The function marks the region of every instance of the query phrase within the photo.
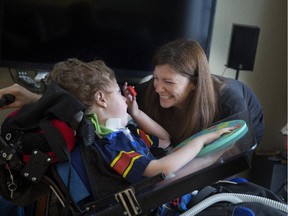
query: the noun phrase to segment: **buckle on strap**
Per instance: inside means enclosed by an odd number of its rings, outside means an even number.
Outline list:
[[[115,198],[123,210],[123,215],[132,216],[141,214],[142,212],[141,208],[135,196],[134,190],[131,188],[129,188],[127,189],[116,194],[115,193]]]

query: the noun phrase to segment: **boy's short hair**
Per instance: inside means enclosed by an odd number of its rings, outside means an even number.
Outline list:
[[[47,78],[47,83],[56,83],[64,89],[72,94],[78,98],[84,105],[88,107],[92,105],[93,98],[96,91],[101,90],[105,90],[106,86],[107,88],[111,82],[116,79],[115,74],[112,69],[107,66],[102,60],[97,60],[89,62],[84,62],[77,59],[68,59],[70,60],[60,62],[55,65],[52,71]]]

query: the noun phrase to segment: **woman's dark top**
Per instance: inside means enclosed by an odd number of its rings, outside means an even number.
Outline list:
[[[224,79],[226,83],[226,86],[222,92],[219,99],[218,107],[220,116],[218,118],[223,119],[230,116],[244,111],[248,111],[249,113],[251,123],[252,123],[257,144],[260,144],[264,131],[264,119],[262,107],[257,97],[253,91],[247,86],[243,83],[237,80],[226,78],[221,77],[220,79]]]

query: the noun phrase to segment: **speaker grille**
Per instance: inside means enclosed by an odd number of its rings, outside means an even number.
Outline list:
[[[230,43],[229,54],[227,63],[227,67],[230,68],[242,70],[249,70],[253,71],[254,67],[254,63],[255,59],[260,28],[255,26],[250,26],[235,24],[233,24],[232,31],[231,39]]]

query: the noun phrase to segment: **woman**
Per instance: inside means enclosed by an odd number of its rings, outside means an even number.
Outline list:
[[[159,48],[154,57],[154,70],[153,77],[150,81],[137,86],[139,107],[166,129],[171,136],[172,143],[176,144],[181,142],[192,135],[206,128],[214,122],[244,111],[248,111],[250,116],[257,142],[259,144],[263,135],[264,129],[264,122],[262,108],[255,94],[244,84],[236,80],[211,75],[209,71],[209,65],[205,53],[199,44],[191,40],[179,39],[166,44]]]

